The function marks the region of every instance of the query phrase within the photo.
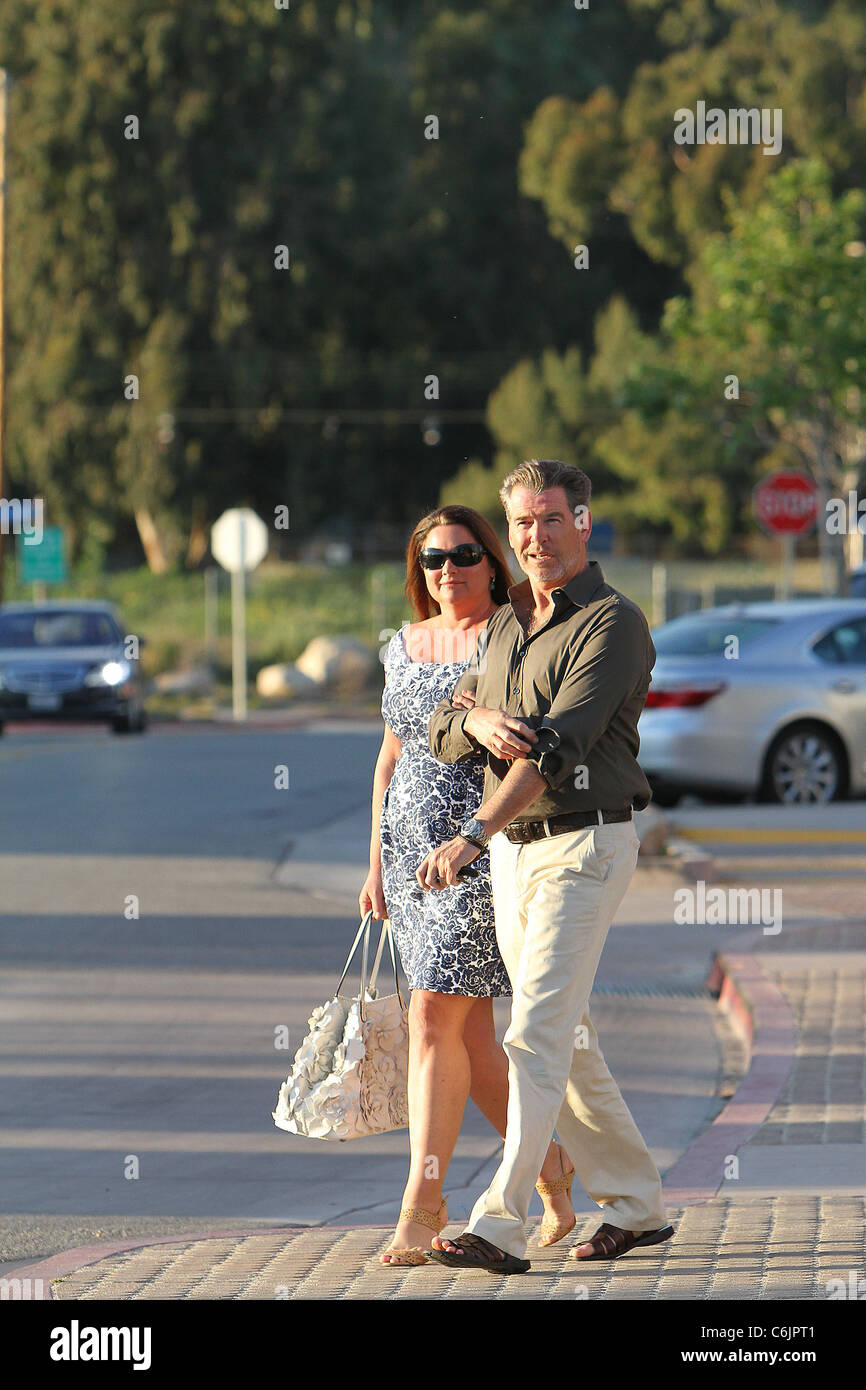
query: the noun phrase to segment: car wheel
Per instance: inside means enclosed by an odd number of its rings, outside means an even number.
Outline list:
[[[847,789],[847,765],[843,749],[834,735],[821,725],[804,723],[782,731],[773,742],[767,754],[761,789],[763,799],[785,804],[822,804],[844,797]]]

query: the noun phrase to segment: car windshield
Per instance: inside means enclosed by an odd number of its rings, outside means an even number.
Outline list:
[[[732,636],[736,636],[740,645],[745,645],[767,630],[777,625],[779,620],[774,618],[749,617],[735,614],[728,617],[710,616],[691,614],[673,620],[653,631],[652,636],[657,653],[661,656],[707,656],[723,654]]]
[[[110,615],[100,611],[29,610],[27,611],[0,613],[0,648],[41,649],[56,647],[97,646],[117,642],[119,635],[116,626]]]

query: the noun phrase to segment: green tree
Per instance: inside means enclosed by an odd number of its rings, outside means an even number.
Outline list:
[[[624,28],[651,36],[652,16],[637,25],[604,6],[583,16],[567,5],[540,17],[517,0],[406,6],[391,0],[343,0],[334,7],[298,0],[285,12],[255,0],[221,0],[181,7],[158,0],[55,0],[49,7],[8,0],[0,12],[0,59],[17,77],[11,112],[9,457],[14,477],[47,497],[50,517],[70,526],[76,550],[93,524],[127,544],[138,536],[154,568],[201,556],[208,522],[228,504],[247,500],[265,513],[288,502],[296,535],[339,516],[359,530],[376,520],[407,520],[432,502],[457,458],[492,454],[483,418],[487,397],[504,372],[524,355],[582,340],[605,293],[601,280],[566,298],[559,280],[562,251],[546,233],[543,210],[520,196],[515,171],[525,121],[550,89],[583,101],[600,81],[624,89],[636,60],[620,40]],[[424,447],[420,427],[425,414],[441,414],[441,447]],[[423,382],[432,373],[440,379],[439,401],[427,404]],[[275,270],[274,247],[289,247],[290,270]],[[439,140],[424,139],[427,115],[440,119]],[[138,375],[139,397],[127,401],[123,382]]]
[[[465,466],[443,493],[442,501],[480,497],[489,516],[503,476],[529,456],[560,458],[583,467],[593,480],[593,513],[613,520],[623,534],[674,538],[677,543],[714,553],[723,549],[739,519],[732,499],[745,484],[758,451],[740,448],[702,411],[688,415],[657,399],[651,412],[629,406],[625,383],[628,374],[663,369],[665,352],[655,338],[640,331],[635,312],[617,295],[596,318],[593,351],[586,367],[577,348],[560,355],[548,350],[537,360],[523,360],[503,380],[491,397],[487,421],[498,446],[493,468],[480,472],[474,463]]]
[[[858,322],[842,328],[837,318],[845,295],[854,319],[861,319],[856,244],[866,137],[866,15],[849,1],[752,5],[751,0],[629,0],[630,15],[654,18],[656,45],[625,86],[603,82],[584,100],[559,91],[541,102],[528,125],[518,168],[522,191],[545,208],[550,234],[570,249],[584,242],[603,277],[615,265],[618,293],[595,319],[595,351],[586,374],[566,346],[555,360],[569,382],[565,390],[550,389],[550,359],[521,364],[492,394],[489,420],[503,463],[520,447],[520,420],[599,476],[600,506],[611,506],[627,530],[657,529],[684,545],[717,552],[748,522],[748,495],[758,467],[769,459],[806,462],[830,486],[850,480],[862,454],[856,374],[863,371]],[[678,145],[674,139],[676,110],[706,106],[783,108],[783,148],[777,157],[740,145]],[[744,388],[737,403],[724,399],[724,378],[739,373]],[[653,296],[660,288],[670,305],[660,333]],[[823,173],[803,174],[804,160],[824,151]],[[842,257],[840,238],[854,249]],[[805,236],[799,216],[811,219]]]
[[[697,0],[688,8],[661,0],[632,0],[631,11],[658,15],[658,39],[671,50],[638,66],[625,94],[607,84],[582,101],[552,95],[540,105],[529,124],[520,166],[522,191],[543,202],[552,234],[568,244],[627,234],[655,263],[687,268],[705,237],[725,226],[724,191],[730,187],[745,202],[756,204],[776,166],[793,158],[822,154],[842,188],[860,183],[866,154],[866,13],[851,0],[793,6],[770,0],[756,8],[752,0]],[[674,139],[676,110],[695,107],[699,100],[721,108],[781,108],[783,139],[781,154],[766,157],[761,146],[714,144],[679,145]]]
[[[658,418],[708,419],[733,448],[775,453],[804,465],[829,494],[855,487],[866,456],[861,382],[866,364],[866,287],[862,270],[866,249],[866,191],[852,188],[834,199],[829,168],[819,160],[802,160],[779,170],[758,206],[747,205],[728,194],[728,231],[706,239],[693,272],[694,295],[672,299],[666,309],[654,362],[641,363],[632,373],[623,396],[649,424]]]

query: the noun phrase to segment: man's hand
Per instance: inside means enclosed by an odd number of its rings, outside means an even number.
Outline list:
[[[464,731],[501,759],[525,758],[538,736],[527,724],[504,711],[474,706],[464,721]]]
[[[457,875],[464,866],[480,855],[482,851],[478,847],[459,836],[455,836],[452,840],[429,852],[416,871],[416,880],[423,889],[441,889],[456,884],[458,880]]]

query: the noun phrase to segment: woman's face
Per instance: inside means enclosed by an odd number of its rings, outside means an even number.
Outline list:
[[[491,581],[495,576],[495,569],[489,556],[484,554],[479,563],[470,567],[459,567],[448,557],[440,569],[421,569],[429,592],[439,606],[456,606],[469,612],[483,605],[490,596]],[[450,551],[463,544],[478,544],[477,538],[467,527],[457,524],[434,526],[423,542],[422,549],[435,549]]]

